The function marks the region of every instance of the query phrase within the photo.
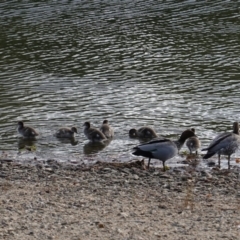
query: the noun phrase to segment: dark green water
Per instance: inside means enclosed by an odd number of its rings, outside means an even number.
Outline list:
[[[80,1],[61,1],[4,1],[0,6],[0,138],[1,150],[6,152],[9,157],[19,159],[31,159],[35,156],[39,159],[57,159],[61,161],[73,160],[83,164],[93,160],[109,160],[128,161],[133,158],[130,149],[139,142],[128,138],[128,129],[148,125],[154,127],[160,135],[175,138],[186,128],[195,127],[204,148],[218,132],[231,130],[233,121],[240,121],[239,101],[240,73],[239,67],[240,59],[240,4],[232,1]],[[82,132],[82,126],[85,121],[90,121],[97,127],[107,118],[115,129],[116,135],[113,141],[104,148],[91,148]],[[27,124],[36,128],[41,134],[35,143],[27,143],[21,140],[16,131],[16,122],[22,120]],[[75,142],[67,143],[56,140],[52,135],[60,126],[77,126],[79,133]],[[35,145],[36,151],[32,153],[25,151],[17,152],[26,144]],[[183,159],[179,156],[168,162],[170,164]]]

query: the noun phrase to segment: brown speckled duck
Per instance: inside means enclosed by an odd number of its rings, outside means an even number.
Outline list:
[[[82,125],[86,128],[84,128],[84,133],[87,138],[92,142],[101,142],[107,140],[107,139],[103,133],[99,130],[93,127],[92,128],[90,122],[86,122]]]
[[[100,131],[104,134],[106,138],[112,138],[114,135],[114,131],[113,129],[109,124],[108,120],[104,120],[100,128]]]
[[[129,136],[132,138],[156,138],[158,137],[155,131],[150,127],[145,126],[147,127],[142,127],[138,129],[138,130],[134,128],[129,130]]]
[[[59,138],[74,138],[74,133],[77,133],[77,128],[75,127],[70,128],[72,129],[68,128],[60,128],[55,134],[56,137]]]
[[[17,129],[19,134],[23,136],[25,138],[33,138],[39,135],[36,131],[36,130],[28,126],[24,126],[24,123],[21,121],[18,122],[18,127]]]

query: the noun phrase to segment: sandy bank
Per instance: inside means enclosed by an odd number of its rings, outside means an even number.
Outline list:
[[[240,233],[240,191],[239,170],[213,170],[209,172],[202,170],[197,171],[189,167],[184,170],[174,169],[164,172],[158,169],[145,170],[140,162],[128,164],[97,164],[87,169],[83,169],[76,166],[62,165],[55,162],[50,162],[36,166],[15,164],[14,162],[3,161],[0,165],[0,186],[1,190],[0,203],[1,218],[0,223],[0,239],[117,239],[239,239]]]

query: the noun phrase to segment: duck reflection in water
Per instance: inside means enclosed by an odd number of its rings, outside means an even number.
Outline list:
[[[74,146],[78,144],[78,139],[77,141],[74,137],[72,138],[57,138],[58,141],[64,144],[72,144],[70,145]]]
[[[24,150],[35,151],[36,149],[35,142],[36,144],[37,140],[33,138],[19,138],[18,143],[18,149],[20,150]]]
[[[101,151],[110,144],[111,140],[110,138],[109,140],[107,140],[103,142],[88,142],[83,146],[83,150],[84,154],[92,154],[97,153]]]

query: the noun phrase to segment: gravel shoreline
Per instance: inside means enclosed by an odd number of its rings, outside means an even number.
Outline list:
[[[0,199],[1,208],[0,233],[0,239],[127,239],[239,239],[240,235],[240,172],[238,168],[227,170],[220,170],[216,168],[210,171],[198,170],[190,166],[183,168],[174,168],[164,172],[160,169],[153,168],[146,170],[143,162],[139,161],[128,163],[99,163],[87,168],[50,161],[36,165],[27,164],[23,165],[3,158],[0,165],[0,187],[2,193]]]

